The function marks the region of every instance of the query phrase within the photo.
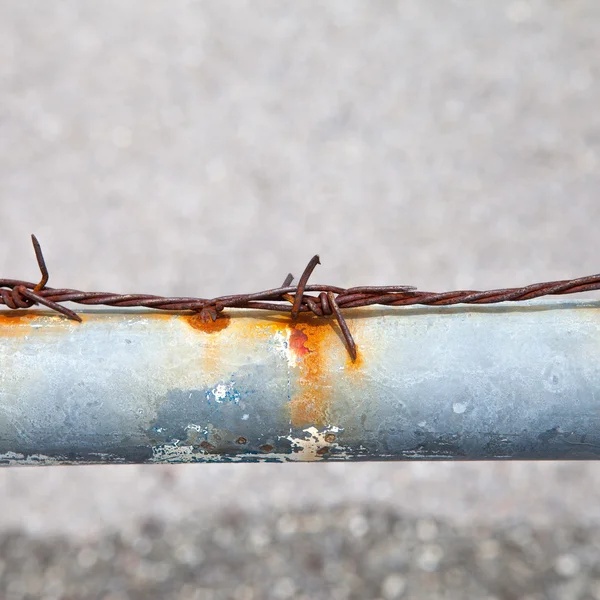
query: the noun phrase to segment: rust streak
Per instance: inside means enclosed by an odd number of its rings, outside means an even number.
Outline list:
[[[329,412],[332,396],[331,374],[327,366],[327,360],[333,345],[338,341],[335,333],[330,324],[313,317],[302,317],[297,321],[290,324],[290,347],[298,359],[298,365],[300,372],[297,382],[299,387],[293,395],[290,403],[291,423],[293,427],[303,427],[310,425],[321,427],[328,423]]]

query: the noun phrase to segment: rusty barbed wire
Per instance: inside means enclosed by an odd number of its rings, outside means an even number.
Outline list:
[[[42,277],[38,283],[9,279],[0,279],[0,303],[11,309],[25,309],[40,304],[73,320],[82,322],[77,313],[60,304],[64,302],[72,302],[84,305],[102,305],[116,307],[138,307],[174,311],[197,311],[205,321],[216,320],[225,308],[241,308],[288,312],[293,320],[297,319],[300,313],[311,313],[318,317],[333,317],[337,320],[352,360],[356,360],[357,352],[356,345],[341,310],[372,305],[401,306],[417,305],[446,306],[462,303],[471,304],[489,304],[510,301],[522,301],[549,295],[561,295],[600,289],[600,274],[575,279],[544,282],[516,288],[504,288],[485,291],[460,290],[441,293],[422,291],[412,286],[397,285],[389,286],[363,286],[348,288],[317,284],[308,284],[309,277],[320,262],[318,254],[310,260],[296,286],[291,285],[294,278],[290,272],[280,287],[249,294],[228,295],[209,299],[190,297],[166,297],[143,294],[119,294],[99,292],[87,292],[71,289],[46,287],[50,276],[37,237],[31,235],[37,261]]]

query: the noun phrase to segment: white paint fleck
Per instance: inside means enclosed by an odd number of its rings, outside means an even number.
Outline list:
[[[344,430],[336,426],[330,426],[321,431],[314,427],[310,427],[304,430],[305,437],[280,436],[280,439],[289,439],[292,447],[292,453],[271,453],[259,454],[250,452],[224,457],[218,454],[213,454],[206,452],[199,452],[193,445],[180,445],[182,440],[173,440],[169,443],[154,446],[152,450],[153,454],[151,462],[158,463],[222,462],[243,462],[247,461],[266,462],[300,462],[325,460],[317,451],[325,447],[336,447],[336,453],[328,460],[346,460],[354,456],[359,458],[363,455],[352,452],[349,448],[341,446],[335,441],[326,441],[325,437],[329,434],[337,434]],[[207,433],[208,428],[203,429],[195,424],[189,424],[186,428]],[[241,418],[245,420],[250,416],[245,415]]]
[[[453,411],[457,414],[461,414],[465,412],[467,407],[467,403],[465,403],[458,402],[453,404]]]
[[[222,384],[218,384],[213,391],[213,395],[216,401],[219,402],[226,398],[227,394],[228,388],[226,385]]]
[[[274,346],[276,353],[286,359],[289,367],[293,367],[297,365],[297,358],[290,346],[289,340],[290,340],[291,331],[288,327],[284,332],[278,330],[273,336]]]
[[[317,461],[324,460],[324,456],[319,455],[318,451],[327,447],[336,447],[335,459],[340,459],[349,458],[349,449],[341,446],[336,441],[330,442],[325,439],[328,434],[336,434],[344,430],[337,426],[329,426],[321,431],[313,426],[302,430],[306,435],[303,437],[295,437],[291,435],[283,437],[291,442],[293,451],[290,455],[286,455],[288,461]]]
[[[53,457],[41,454],[34,454],[25,456],[24,454],[9,451],[0,455],[0,462],[5,465],[15,466],[24,465],[54,465],[67,464],[70,462],[64,457]]]
[[[194,462],[196,459],[193,454],[193,446],[178,446],[175,444],[165,444],[158,446],[154,446],[152,450],[153,454],[152,458],[152,462],[158,463],[169,462]]]
[[[242,420],[246,421],[247,420],[249,419],[249,414],[245,414],[242,416]]]
[[[219,383],[211,390],[206,393],[206,397],[209,402],[213,400],[218,403],[222,403],[225,401],[232,401],[235,403],[239,402],[240,395],[234,388],[234,382],[230,382],[226,383]]]
[[[207,428],[204,428],[199,425],[195,424],[188,424],[185,429],[187,430],[191,430],[205,434],[207,434]]]

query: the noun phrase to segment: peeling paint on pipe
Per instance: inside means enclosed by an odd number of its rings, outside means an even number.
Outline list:
[[[345,314],[360,351],[356,362],[350,361],[335,323],[310,316],[292,322],[288,316],[245,310],[229,311],[230,317],[206,324],[196,315],[145,312],[86,312],[81,324],[45,312],[0,312],[0,463],[6,465],[40,464],[372,460],[463,459],[595,459],[600,457],[600,301],[543,301],[483,306],[349,309]]]

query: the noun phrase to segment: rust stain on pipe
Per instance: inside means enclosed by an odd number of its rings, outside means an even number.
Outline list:
[[[195,314],[193,315],[185,316],[184,319],[192,328],[208,333],[220,332],[229,326],[230,322],[230,317],[226,315],[221,315],[214,321],[211,319],[206,319],[200,314]]]
[[[31,312],[15,313],[0,312],[0,337],[13,337],[24,336],[31,333],[31,327],[35,322],[55,318],[54,316],[50,317],[36,313]]]
[[[364,364],[364,356],[362,352],[357,347],[356,357],[353,361],[349,354],[346,357],[345,363],[345,367],[347,371],[353,373],[360,372]]]
[[[329,323],[321,322],[314,318],[300,318],[297,322],[290,323],[290,347],[298,359],[298,366],[300,373],[297,381],[299,388],[296,394],[292,398],[290,404],[291,426],[296,427],[303,427],[309,425],[322,427],[328,423],[333,391],[331,377],[327,364],[335,345],[338,341],[337,336]]]
[[[20,325],[27,324],[32,320],[38,319],[43,317],[40,315],[29,312],[25,313],[14,313],[2,312],[0,315],[0,326],[16,326]]]
[[[298,370],[288,407],[290,423],[291,427],[302,428],[309,426],[321,428],[330,424],[332,404],[334,400],[334,379],[340,376],[332,363],[338,364],[357,386],[361,384],[364,364],[364,354],[359,351],[355,362],[347,355],[340,358],[339,332],[331,321],[310,315],[300,315],[296,322],[284,317],[269,318],[267,322],[261,319],[259,328],[254,325],[246,334],[253,337],[265,335],[271,336],[278,332],[282,333],[287,339],[291,356],[296,359],[290,368]]]

